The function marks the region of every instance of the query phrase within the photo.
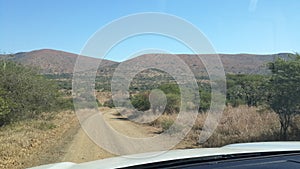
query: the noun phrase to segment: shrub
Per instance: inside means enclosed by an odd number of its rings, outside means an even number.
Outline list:
[[[58,99],[60,96],[57,85],[56,86],[55,82],[47,79],[43,76],[38,74],[34,69],[27,68],[18,64],[12,62],[4,61],[0,61],[0,110],[1,108],[0,126],[9,123],[9,122],[27,118],[31,118],[35,117],[39,113],[47,111],[47,112],[52,111],[59,109],[58,104]]]
[[[113,100],[111,99],[110,99],[109,100],[104,102],[103,105],[105,107],[107,107],[112,108],[116,106],[113,104]]]
[[[145,111],[150,109],[149,94],[149,92],[143,92],[138,94],[137,94],[132,97],[131,98],[131,102],[134,107],[140,111]]]

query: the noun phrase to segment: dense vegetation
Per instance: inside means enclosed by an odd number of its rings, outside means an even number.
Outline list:
[[[11,122],[20,120],[28,118],[34,118],[38,114],[42,112],[49,112],[64,108],[70,107],[71,105],[70,100],[63,99],[59,93],[59,89],[55,82],[48,79],[41,75],[37,73],[37,71],[31,68],[27,68],[18,64],[3,60],[5,61],[0,61],[0,127]]]
[[[226,95],[227,104],[232,105],[230,106],[236,107],[240,105],[257,106],[262,105],[266,99],[266,97],[268,90],[268,76],[260,75],[251,75],[239,74],[235,75],[231,74],[228,74],[226,78],[227,78],[227,97]]]
[[[294,122],[293,120],[296,114],[300,114],[300,57],[297,53],[297,55],[292,55],[289,59],[277,58],[275,61],[268,64],[269,68],[272,73],[270,76],[254,75],[229,75],[227,81],[228,88],[227,97],[227,102],[233,106],[237,106],[241,104],[245,104],[249,106],[262,106],[267,108],[273,111],[278,114],[281,128],[280,127],[280,131],[281,139],[286,140],[288,137],[288,132]]]
[[[295,115],[300,113],[300,55],[296,55],[287,60],[282,59],[278,58],[274,63],[269,63],[269,67],[272,72],[272,75],[269,81],[268,87],[269,87],[268,99],[266,100],[270,108],[278,114],[281,126],[280,132],[283,140],[287,139],[289,129],[293,124]]]
[[[264,109],[273,111],[278,114],[281,128],[280,129],[281,140],[287,139],[288,132],[293,123],[293,118],[295,115],[300,113],[300,55],[293,55],[288,59],[279,58],[268,64],[269,68],[272,73],[271,75],[257,75],[235,74],[227,74],[227,87],[226,104],[230,106],[237,107],[241,105],[253,106],[257,107],[259,106]],[[180,92],[177,84],[165,84],[158,87],[161,90],[166,94],[167,104],[164,113],[169,114],[178,113],[180,106]],[[149,96],[150,91],[148,90],[136,94],[131,97],[131,101],[134,107],[144,111],[150,109]],[[199,84],[200,103],[199,112],[204,112],[209,109],[211,97],[209,84]]]
[[[164,112],[165,114],[169,114],[178,113],[180,109],[181,100],[180,99],[180,90],[177,84],[163,84],[158,87],[158,89],[162,91],[165,95],[167,100],[167,103]],[[139,110],[144,111],[150,109],[150,105],[149,98],[150,91],[145,91],[139,93],[135,95],[132,95],[131,100],[132,105]],[[210,94],[210,86],[207,84],[205,84],[201,86],[199,84],[199,93],[200,99],[199,108],[199,112],[204,112],[208,110],[210,106],[211,95]],[[188,105],[191,106],[193,105]]]

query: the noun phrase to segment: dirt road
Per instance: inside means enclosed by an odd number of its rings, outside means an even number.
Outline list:
[[[115,156],[101,148],[92,141],[83,130],[84,129],[80,128],[69,146],[65,149],[66,154],[62,159],[62,161],[76,162],[77,163],[89,161],[106,158]],[[149,126],[141,125],[131,122],[119,116],[117,112],[113,109],[104,108],[99,111],[101,111],[105,121],[115,130],[120,133],[124,134],[126,136],[138,138],[149,137],[153,136],[157,129]]]
[[[78,119],[73,111],[65,111],[55,114],[45,113],[42,118],[25,121],[0,129],[0,138],[1,142],[0,149],[0,168],[9,169],[18,169],[37,166],[47,164],[63,162],[73,162],[78,163],[111,157],[115,156],[94,143],[86,134],[78,123]],[[121,117],[114,109],[105,108],[101,108],[100,113],[93,113],[88,110],[83,111],[84,115],[88,115],[83,124],[98,136],[98,139],[105,140],[104,145],[108,146],[121,154],[132,154],[144,152],[158,151],[154,148],[162,148],[158,146],[170,143],[167,136],[159,139],[153,139],[162,134],[155,134],[162,130],[151,126],[137,124]],[[105,129],[101,132],[97,133],[99,129]],[[108,123],[109,127],[105,126],[104,123]],[[142,138],[147,138],[144,143]],[[102,120],[98,121],[100,115]],[[134,142],[137,140],[143,142]],[[182,147],[188,147],[187,144]]]

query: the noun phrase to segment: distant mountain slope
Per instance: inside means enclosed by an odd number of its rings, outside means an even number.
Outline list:
[[[224,69],[226,73],[241,74],[264,74],[268,73],[267,65],[266,64],[273,61],[276,57],[287,58],[291,54],[287,53],[283,53],[279,54],[262,55],[248,54],[219,54],[221,61],[223,64]],[[205,68],[200,58],[204,56],[216,57],[216,55],[207,55],[203,54],[199,55],[185,54],[177,54],[177,56],[187,64],[196,76],[203,76],[207,75]],[[151,62],[155,63],[154,56],[157,55],[166,56],[170,56],[170,54],[146,54],[124,62],[129,62],[133,63],[137,62],[140,63],[147,62]],[[173,63],[176,64],[178,63]]]
[[[22,64],[39,68],[41,71],[41,73],[52,74],[73,73],[73,69],[78,55],[76,54],[56,50],[48,49],[42,49],[29,52],[23,52],[14,54],[9,57],[6,55],[0,55],[1,58],[6,57],[11,60],[13,60]],[[266,65],[267,63],[273,61],[277,57],[288,58],[289,53],[282,53],[278,54],[263,55],[249,54],[219,54],[220,57],[223,64],[224,69],[226,73],[230,73],[253,74],[264,74],[268,72]],[[180,54],[176,55],[187,64],[195,75],[199,77],[207,75],[205,68],[201,61],[199,57],[204,55]],[[101,60],[101,67],[99,70],[98,75],[105,76],[111,76],[120,63],[108,60]],[[154,55],[170,56],[170,54],[145,54],[129,60],[125,61],[125,63],[144,62],[155,62]],[[97,60],[96,58],[86,57],[87,60],[92,62]],[[129,73],[132,67],[128,67],[128,71]],[[216,56],[211,55],[212,58]]]
[[[29,52],[22,52],[11,55],[12,56],[7,59],[13,60],[20,63],[24,65],[36,67],[40,69],[41,73],[51,74],[72,73],[73,73],[74,66],[78,55],[76,54],[56,50],[48,49],[43,49],[41,50],[37,50]],[[115,64],[118,62],[115,62],[107,60],[102,60],[101,63],[102,66],[110,66]],[[98,59],[95,58],[87,57],[85,58],[91,61],[91,62]]]

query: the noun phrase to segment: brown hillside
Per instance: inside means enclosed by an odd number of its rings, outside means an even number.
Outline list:
[[[77,54],[70,53],[62,51],[47,49],[43,49],[41,50],[37,50],[29,52],[23,52],[14,54],[10,59],[11,59],[25,65],[36,67],[40,69],[41,73],[51,74],[72,73],[74,68],[75,63],[78,56]],[[102,60],[101,63],[102,66],[110,66],[116,63],[116,62],[111,61],[107,60]],[[87,57],[86,58],[86,59],[91,61],[92,62],[98,59],[95,58]]]
[[[73,69],[78,55],[62,51],[47,49],[42,49],[29,52],[25,52],[17,53],[8,58],[22,64],[39,68],[41,71],[41,73],[52,74],[73,73]],[[261,55],[251,54],[219,54],[220,57],[223,64],[224,69],[226,73],[231,73],[238,74],[236,73],[247,74],[265,74],[269,72],[266,67],[266,63],[273,61],[277,57],[287,58],[289,54],[287,53],[282,53],[280,54]],[[205,68],[201,61],[199,57],[206,56],[216,57],[213,55],[207,55],[177,54],[177,56],[187,64],[195,75],[199,77],[207,75]],[[98,72],[100,76],[112,76],[115,69],[120,63],[108,60],[103,59],[101,62],[101,67]],[[130,63],[133,67],[135,63],[152,62],[157,62],[155,59],[157,55],[167,56],[171,56],[171,54],[147,54],[125,61],[125,63]],[[89,57],[85,57],[88,62],[93,62],[100,59]],[[132,67],[128,67],[128,71],[131,71]],[[3,57],[7,56],[9,55],[0,55]]]
[[[281,54],[264,55],[246,54],[219,54],[222,63],[225,71],[225,73],[244,74],[264,74],[268,73],[266,65],[269,62],[271,62],[277,57],[287,58],[289,54],[287,53],[283,53]],[[213,55],[207,55],[203,54],[199,55],[185,54],[177,54],[177,56],[187,64],[196,76],[203,76],[207,75],[205,68],[200,58],[204,56],[215,57],[217,56]],[[136,63],[150,62],[154,63],[157,61],[153,59],[158,55],[162,55],[168,57],[173,56],[169,54],[146,54],[132,59],[124,62]],[[161,65],[164,62],[160,62]],[[173,64],[179,64],[178,62]]]

